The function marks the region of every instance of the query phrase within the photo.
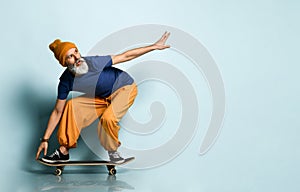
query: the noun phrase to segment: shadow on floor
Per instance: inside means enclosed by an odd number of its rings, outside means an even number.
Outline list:
[[[90,174],[86,175],[82,174],[70,174],[73,172],[69,172],[67,175],[57,176],[41,174],[37,176],[34,188],[40,191],[51,191],[55,192],[62,191],[101,191],[112,192],[126,190],[134,190],[135,188],[123,181],[117,179],[117,176],[107,175],[105,180],[104,175],[94,174]]]
[[[38,170],[42,170],[46,172],[52,170],[51,168],[41,165],[35,160],[35,156],[40,143],[40,139],[43,135],[48,123],[49,118],[54,106],[55,106],[56,98],[54,94],[48,95],[39,93],[39,91],[34,89],[33,87],[27,86],[25,82],[21,87],[19,91],[20,95],[17,96],[15,103],[19,108],[18,113],[23,116],[26,115],[26,123],[23,128],[28,130],[26,142],[22,144],[22,150],[24,153],[23,159],[22,161],[27,163],[20,164],[20,169],[24,171],[30,172]],[[70,153],[71,160],[74,156],[76,160],[94,160],[99,159],[86,145],[83,140],[79,138],[76,149],[72,149]],[[59,146],[57,141],[56,134],[56,129],[52,135],[49,141],[48,155],[52,153]],[[42,157],[43,153],[39,156]]]

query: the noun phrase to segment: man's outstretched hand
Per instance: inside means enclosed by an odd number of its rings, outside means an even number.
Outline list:
[[[155,43],[154,44],[155,48],[159,50],[166,49],[166,48],[170,48],[170,45],[167,45],[165,44],[167,40],[170,35],[170,34],[171,33],[166,31],[159,40]]]

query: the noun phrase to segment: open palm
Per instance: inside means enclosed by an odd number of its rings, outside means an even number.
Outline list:
[[[167,48],[171,47],[169,46],[171,45],[167,45],[165,44],[167,40],[170,35],[170,32],[165,32],[159,40],[154,44],[156,47],[156,49],[161,50]]]

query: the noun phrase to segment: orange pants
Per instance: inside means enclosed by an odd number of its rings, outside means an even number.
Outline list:
[[[97,118],[101,118],[98,124],[98,134],[101,144],[106,150],[111,151],[115,151],[121,144],[118,138],[118,134],[120,127],[119,122],[133,103],[135,98],[137,94],[137,87],[135,83],[131,85],[127,85],[118,89],[110,96],[106,98],[90,98],[82,96],[71,99],[67,101],[60,123],[59,128],[57,134],[59,144],[68,148],[72,148],[76,147],[77,141],[79,137],[81,130],[86,127],[93,123]]]

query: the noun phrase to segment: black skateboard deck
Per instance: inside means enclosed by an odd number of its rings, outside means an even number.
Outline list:
[[[135,159],[135,157],[129,157],[131,158],[126,158],[124,162],[120,163],[115,163],[108,161],[101,160],[95,161],[72,161],[62,162],[50,163],[46,162],[41,159],[38,159],[37,161],[42,164],[48,166],[56,167],[55,174],[56,175],[58,176],[61,175],[65,166],[106,166],[108,171],[109,175],[115,175],[116,173],[116,171],[115,166],[122,165],[126,164]]]

